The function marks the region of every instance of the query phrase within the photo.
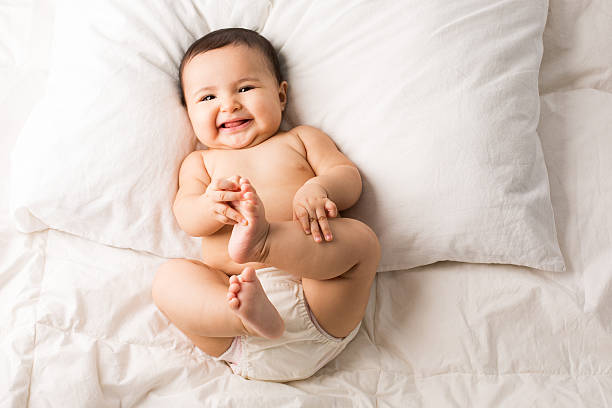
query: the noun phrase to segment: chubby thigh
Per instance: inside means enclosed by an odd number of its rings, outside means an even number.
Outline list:
[[[306,299],[315,317],[323,329],[332,336],[341,338],[349,335],[354,328],[359,325],[364,316],[370,295],[370,291],[375,273],[375,266],[369,270],[361,265],[357,265],[346,274],[327,280],[317,280],[302,278],[302,284]]]

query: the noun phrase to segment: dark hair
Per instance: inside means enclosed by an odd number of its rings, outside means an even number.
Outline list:
[[[245,45],[251,48],[259,50],[268,62],[279,84],[282,82],[282,78],[279,59],[275,49],[267,39],[255,31],[242,28],[226,28],[213,31],[207,34],[194,42],[186,51],[181,61],[179,68],[179,84],[182,104],[185,105],[183,78],[183,71],[186,64],[193,58],[198,55],[207,51],[224,47],[228,45]]]

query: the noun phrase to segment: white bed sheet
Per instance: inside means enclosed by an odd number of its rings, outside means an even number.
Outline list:
[[[612,204],[612,117],[612,85],[608,70],[581,70],[587,33],[593,38],[612,38],[612,13],[594,13],[607,7],[602,0],[577,7],[568,1],[551,1],[552,22],[564,21],[567,25],[547,26],[541,81],[541,122],[539,128],[548,170],[560,244],[569,270],[564,273],[550,273],[503,265],[481,265],[444,262],[408,271],[388,272],[377,277],[363,327],[343,354],[310,379],[286,384],[247,381],[231,374],[230,369],[205,357],[155,309],[150,296],[150,284],[156,267],[163,259],[144,253],[110,247],[54,230],[27,235],[17,232],[10,223],[3,204],[0,219],[0,407],[47,406],[290,406],[405,407],[416,406],[490,406],[595,407],[612,405],[612,216],[608,215]],[[7,41],[2,33],[2,69],[10,80],[0,85],[2,100],[2,127],[11,129],[1,141],[2,165],[45,77],[44,37],[36,36],[52,26],[53,2],[1,2],[0,14],[22,19],[12,32],[21,33]],[[573,47],[570,51],[556,48],[562,34]],[[605,65],[607,54],[598,53],[591,61],[598,66]],[[598,24],[574,23],[581,16]]]
[[[0,169],[2,176],[0,180],[0,222],[7,222],[8,206],[8,183],[10,171],[9,160],[12,147],[31,110],[45,87],[48,73],[51,43],[51,36],[54,18],[54,0],[2,0],[0,6]]]

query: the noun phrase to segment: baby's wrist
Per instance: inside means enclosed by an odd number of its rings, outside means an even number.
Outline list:
[[[327,189],[315,178],[311,178],[304,183],[304,187],[305,186],[309,185],[316,186],[322,190],[325,193],[326,197],[330,197],[329,196]]]

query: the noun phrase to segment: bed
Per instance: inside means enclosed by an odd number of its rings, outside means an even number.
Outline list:
[[[450,173],[425,171],[409,160],[376,168],[369,157],[386,154],[365,137],[354,144],[342,129],[375,131],[366,124],[350,124],[349,109],[368,109],[384,117],[386,109],[398,109],[395,91],[384,93],[375,106],[362,107],[362,90],[348,85],[346,95],[356,106],[328,91],[342,74],[366,83],[377,74],[378,64],[357,60],[339,70],[340,57],[380,51],[378,62],[398,66],[394,52],[384,46],[395,19],[376,18],[381,4],[370,2],[151,2],[148,6],[101,0],[86,7],[70,1],[32,0],[0,2],[0,110],[2,179],[0,186],[0,401],[2,407],[76,406],[371,407],[604,407],[612,405],[612,195],[612,4],[605,0],[578,2],[568,0],[491,2],[500,8],[492,11],[475,0],[447,12],[467,15],[448,24],[423,17],[444,2],[385,3],[394,13],[428,23],[430,44],[444,49],[444,42],[490,12],[501,19],[486,34],[499,39],[492,49],[509,47],[508,60],[528,51],[522,62],[539,69],[520,69],[512,93],[498,86],[484,97],[503,97],[514,116],[501,129],[508,132],[531,115],[537,144],[510,145],[507,149],[526,149],[535,164],[540,156],[546,168],[527,164],[521,155],[519,167],[544,171],[546,183],[535,189],[506,191],[509,200],[526,193],[530,201],[515,221],[509,209],[500,225],[493,222],[494,214],[482,215],[487,228],[449,219],[439,221],[455,233],[442,232],[434,220],[424,220],[437,229],[397,239],[400,226],[384,217],[396,209],[374,200],[381,194],[372,181],[386,171],[423,176],[410,191],[410,204],[423,213],[439,208],[431,203],[427,209],[414,198],[432,185],[437,186],[435,203],[450,199],[441,186]],[[198,258],[197,241],[180,234],[168,210],[177,184],[145,188],[126,175],[128,199],[158,196],[159,206],[131,206],[122,197],[121,182],[104,180],[107,171],[74,158],[74,139],[103,127],[112,145],[92,144],[100,161],[135,163],[161,151],[177,159],[161,167],[147,167],[150,179],[175,179],[178,161],[196,146],[193,139],[143,148],[142,141],[119,138],[126,117],[153,121],[156,129],[178,129],[188,135],[188,124],[176,98],[170,66],[154,59],[161,55],[173,62],[190,40],[213,28],[229,25],[257,28],[282,45],[290,83],[302,97],[290,101],[289,120],[323,127],[359,166],[365,178],[363,204],[348,214],[372,223],[383,244],[383,259],[360,332],[342,354],[309,379],[285,383],[250,381],[232,374],[229,367],[204,355],[154,307],[149,290],[156,268],[171,256]],[[442,104],[428,100],[418,85],[400,98],[415,109],[408,116],[418,131],[431,130],[431,111],[456,106],[457,99],[447,93],[456,79],[465,85],[475,78],[459,66],[438,73],[450,81],[436,94],[449,96]],[[94,106],[91,101],[128,98],[136,90],[148,98],[171,101],[163,109],[169,119],[160,120],[155,110]],[[504,21],[523,21],[531,16],[540,24],[522,52],[503,42]],[[75,99],[74,91],[94,78],[137,78],[143,88],[108,90],[112,83],[95,83],[93,99]],[[341,48],[305,49],[342,25],[355,28],[355,36],[342,39]],[[85,73],[66,82],[59,57],[70,59],[69,50],[82,57],[69,60]],[[420,84],[427,72],[405,63],[406,70],[394,72]],[[490,199],[488,195],[462,200],[457,193],[455,218],[466,215],[473,200]],[[57,95],[68,95],[78,116],[68,123],[61,115],[67,108]],[[454,192],[472,192],[490,179],[479,175],[476,183],[461,183]],[[401,142],[423,154],[434,152],[428,143]],[[399,192],[392,200],[405,213],[411,211]],[[447,128],[461,126],[465,111],[458,111]],[[170,46],[147,53],[158,36]],[[133,59],[117,54],[114,43],[133,51]],[[486,67],[474,59],[468,66],[492,75]],[[466,59],[479,42],[464,41]],[[322,110],[317,101],[322,97],[337,110]],[[140,127],[156,142],[166,136]],[[474,151],[460,150],[461,159],[469,163]],[[101,32],[108,41],[96,49],[95,39]],[[74,177],[80,173],[93,181],[79,184]],[[122,37],[127,27],[133,27],[134,37]],[[94,116],[89,125],[78,112]],[[405,221],[418,228],[419,216]],[[110,194],[109,202],[92,198]],[[87,59],[96,51],[100,61]],[[394,84],[378,78],[390,90]],[[53,109],[51,119],[41,111]],[[360,35],[361,25],[371,36]],[[153,59],[154,71],[144,62]]]

